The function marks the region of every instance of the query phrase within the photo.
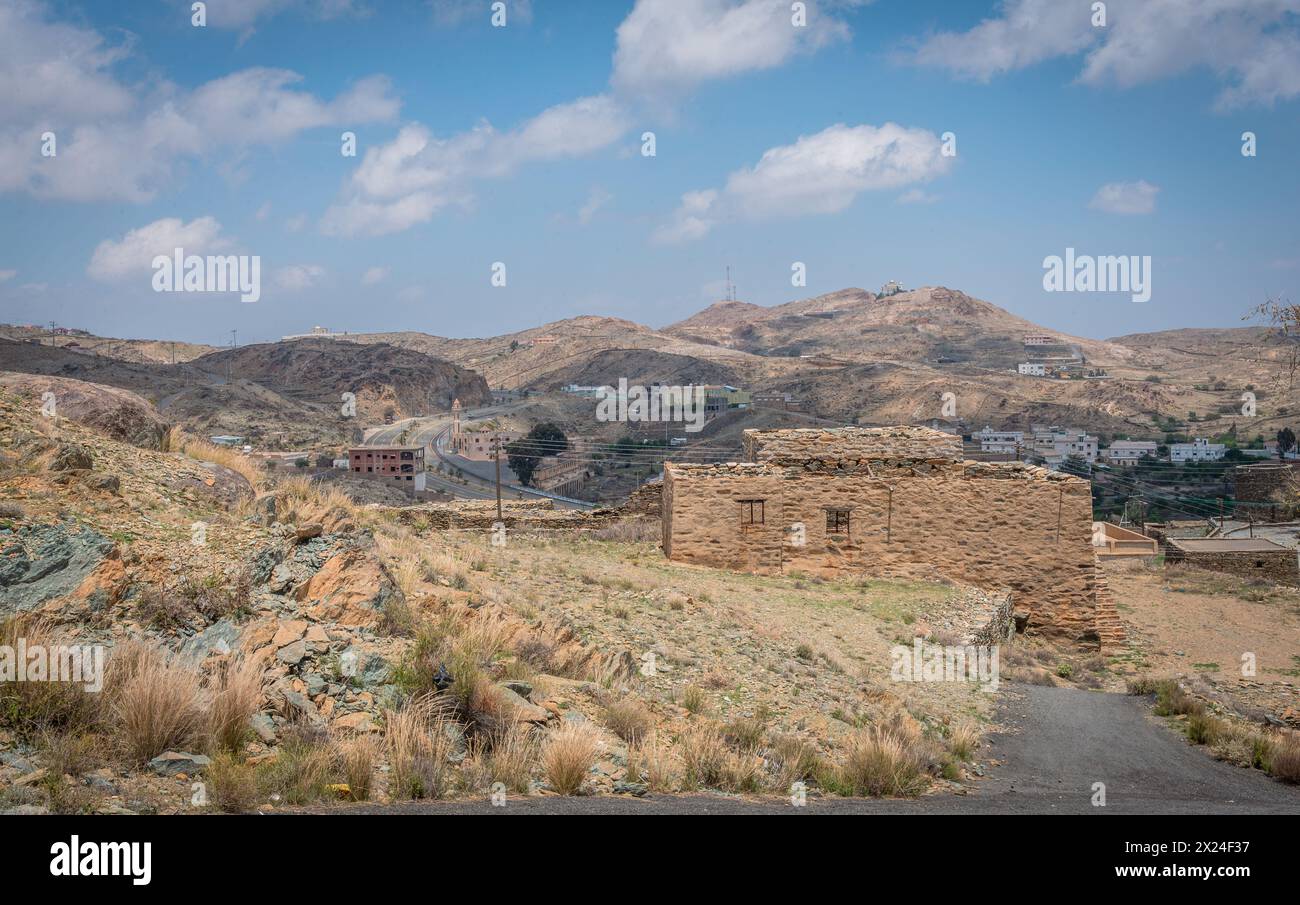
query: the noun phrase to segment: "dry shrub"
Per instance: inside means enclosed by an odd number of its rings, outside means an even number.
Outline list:
[[[706,708],[706,696],[703,690],[697,686],[691,685],[683,689],[682,700],[682,705],[690,714],[698,714],[703,712]]]
[[[845,747],[844,759],[832,769],[824,785],[841,795],[878,797],[887,796],[916,796],[927,786],[924,755],[918,739],[897,728],[876,726],[857,731],[850,736]]]
[[[410,701],[399,711],[387,711],[385,715],[385,746],[388,754],[392,783],[391,793],[394,798],[439,798],[445,795],[449,786],[448,756],[452,745],[446,729],[450,707],[444,699],[436,695],[424,695]]]
[[[726,765],[728,753],[722,734],[714,724],[694,726],[680,737],[678,749],[684,768],[683,785],[689,789],[720,786]]]
[[[86,684],[92,684],[92,677],[88,676],[85,682],[52,682],[46,681],[0,682],[0,726],[8,727],[21,736],[30,738],[44,733],[77,732],[91,729],[101,723],[104,715],[101,707],[103,696],[86,690]],[[10,618],[0,625],[0,643],[16,651],[20,640],[24,640],[29,649],[39,645],[49,649],[68,642],[58,634],[47,620],[27,615]]]
[[[962,722],[953,727],[948,739],[948,748],[952,755],[962,761],[969,761],[980,744],[982,733],[977,725],[967,722]]]
[[[601,709],[603,724],[630,746],[638,746],[654,726],[654,718],[647,706],[638,699],[629,695],[608,700]]]
[[[219,752],[213,758],[204,776],[210,803],[225,813],[235,814],[246,813],[254,808],[258,801],[257,773],[254,769],[227,752]]]
[[[764,720],[757,716],[750,717],[737,717],[727,723],[723,730],[724,738],[729,747],[740,752],[752,752],[757,750],[761,745],[766,732],[766,725]]]
[[[812,777],[818,768],[820,759],[816,748],[812,742],[796,735],[786,734],[773,739],[769,755],[775,771],[774,783],[778,789],[788,789],[796,782],[804,781]]]
[[[639,746],[629,746],[627,758],[627,777],[630,782],[644,782],[650,791],[659,792],[668,792],[674,789],[675,777],[671,761],[658,741],[657,731],[651,731]]]
[[[599,740],[596,730],[584,723],[566,723],[551,734],[544,748],[542,758],[543,773],[552,789],[562,795],[575,795],[580,793],[587,776],[594,765],[599,751]]]
[[[485,761],[486,776],[490,783],[502,783],[508,790],[525,795],[531,790],[532,767],[538,756],[538,745],[528,724],[513,722],[492,733],[489,738]]]
[[[263,478],[263,473],[256,462],[251,458],[231,448],[217,445],[199,439],[186,436],[179,437],[169,436],[165,442],[169,449],[178,448],[186,456],[195,460],[217,464],[236,472],[246,479],[252,488],[257,488]]]
[[[370,734],[354,736],[350,738],[336,740],[335,745],[344,780],[350,788],[353,799],[360,801],[369,799],[372,790],[374,770],[380,751],[379,743]]]
[[[206,700],[197,670],[172,658],[159,648],[134,648],[125,654],[130,659],[122,666],[127,671],[120,675],[114,710],[128,754],[136,761],[145,762],[168,750],[183,750],[195,747],[204,739]]]
[[[357,506],[344,490],[337,486],[314,481],[308,477],[299,475],[282,480],[276,487],[276,519],[287,524],[320,523],[326,531],[332,530],[344,521],[355,519],[358,514]]]
[[[212,702],[209,711],[208,729],[214,749],[236,752],[241,750],[249,734],[251,717],[259,710],[262,699],[262,671],[256,660],[242,659],[229,661],[213,680],[211,692]]]
[[[260,765],[258,774],[259,784],[266,793],[279,794],[285,803],[298,805],[311,803],[327,796],[326,787],[331,784],[336,773],[336,752],[325,729],[298,723],[282,734],[275,759]]]
[[[1300,734],[1288,732],[1275,737],[1269,747],[1266,765],[1269,773],[1283,782],[1300,785]]]

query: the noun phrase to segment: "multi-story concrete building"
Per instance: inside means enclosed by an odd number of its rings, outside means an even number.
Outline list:
[[[1044,377],[1047,373],[1047,368],[1045,364],[1029,362],[1031,363],[1020,363],[1017,369],[1019,374],[1023,375]]]
[[[1096,461],[1098,454],[1098,438],[1078,429],[1052,427],[1047,429],[1035,429],[1032,438],[1032,449],[1035,455],[1041,457],[1051,465],[1059,465],[1072,456],[1078,456],[1091,463]]]
[[[1020,431],[996,431],[987,425],[983,430],[975,434],[973,438],[979,443],[981,452],[1017,455],[1024,449],[1024,433]]]
[[[425,450],[423,446],[402,446],[380,447],[355,447],[349,450],[350,469],[353,473],[399,484],[411,492],[424,491],[426,482],[425,467]]]
[[[1171,462],[1208,461],[1215,461],[1223,459],[1226,452],[1226,444],[1212,444],[1206,438],[1196,438],[1190,443],[1177,443],[1169,445]]]
[[[1102,452],[1102,457],[1109,463],[1122,466],[1133,466],[1141,459],[1146,458],[1155,458],[1158,446],[1155,441],[1140,441],[1116,440]]]

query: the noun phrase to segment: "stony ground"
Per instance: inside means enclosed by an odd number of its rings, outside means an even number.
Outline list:
[[[1104,567],[1129,637],[1126,647],[1113,658],[1115,673],[1120,676],[1142,674],[1185,677],[1219,695],[1236,708],[1258,717],[1268,716],[1300,728],[1300,590],[1192,568],[1159,566],[1151,562],[1110,562]],[[1243,656],[1253,653],[1254,675],[1243,675]]]

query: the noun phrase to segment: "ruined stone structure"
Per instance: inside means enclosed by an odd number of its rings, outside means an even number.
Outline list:
[[[1168,538],[1165,543],[1166,563],[1179,563],[1203,569],[1228,573],[1250,578],[1260,578],[1292,586],[1300,584],[1300,571],[1296,551],[1263,538],[1242,538],[1208,537],[1204,538]]]
[[[1011,589],[1017,610],[1029,612],[1029,625],[1045,633],[1090,643],[1123,638],[1108,595],[1097,595],[1090,485],[1083,480],[1021,463],[990,463],[963,461],[960,437],[922,428],[901,427],[877,429],[745,431],[746,463],[666,465],[662,508],[664,553],[673,560],[767,574],[799,570],[816,574],[863,574],[882,577],[945,578],[990,590]]]

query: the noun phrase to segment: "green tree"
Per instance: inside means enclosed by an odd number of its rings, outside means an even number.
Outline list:
[[[1286,454],[1296,447],[1296,434],[1291,428],[1287,427],[1278,431],[1276,437],[1278,445],[1279,459],[1284,459]]]
[[[535,425],[526,437],[508,444],[505,448],[509,467],[514,471],[523,485],[532,486],[533,475],[542,457],[557,455],[568,448],[567,437],[557,425],[548,422]]]

